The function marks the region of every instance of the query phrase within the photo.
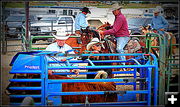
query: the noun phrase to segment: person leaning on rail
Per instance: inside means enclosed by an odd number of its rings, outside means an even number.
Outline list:
[[[47,46],[48,47],[44,50],[47,51],[55,51],[63,53],[65,53],[70,50],[72,50],[72,48],[67,44],[64,42],[69,38],[69,34],[66,33],[65,30],[61,29],[58,29],[56,33],[57,34],[52,34],[55,38],[56,40],[57,41]],[[48,74],[51,75],[52,75],[52,72],[69,72],[71,71],[67,69],[63,70],[65,69],[61,70],[48,70]],[[60,61],[66,61],[67,59],[67,57],[61,56],[59,57],[53,57],[56,59]],[[65,66],[65,64],[61,63],[57,63],[59,64],[50,64],[50,66]],[[75,69],[72,71],[70,72],[74,72],[77,76],[79,72],[79,70]],[[70,51],[69,54],[75,54],[75,53],[74,51]],[[53,60],[52,58],[48,57],[48,60]],[[74,64],[71,66],[75,65],[77,64]]]
[[[104,79],[108,77],[109,74],[109,77],[113,75],[110,74],[112,74],[112,70],[110,69],[89,69],[88,72],[97,72],[97,76],[96,74],[89,74],[87,75],[87,79],[100,79],[100,78]],[[86,47],[87,50],[93,52],[91,53],[99,54],[97,53],[102,53],[101,50],[102,45],[103,41],[101,41],[97,38],[94,38],[91,40],[92,41],[88,43]],[[90,59],[91,60],[101,60],[108,59],[108,55],[107,57],[106,55],[104,59],[103,56],[86,56],[82,57],[82,60]],[[94,65],[101,66],[101,65],[105,65],[105,63],[94,63]]]

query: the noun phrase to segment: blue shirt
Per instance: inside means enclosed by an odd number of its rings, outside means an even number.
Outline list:
[[[64,53],[69,50],[73,50],[72,49],[69,45],[65,44],[64,45],[64,46],[60,48],[57,43],[56,41],[55,43],[53,43],[49,45],[48,46],[45,50],[46,51],[55,51]],[[50,64],[48,65],[52,67],[63,66],[68,66],[66,64],[62,63],[59,63],[55,64]],[[61,69],[63,70],[59,69],[61,70],[52,70],[55,72],[68,72],[71,70],[67,69]],[[63,57],[61,56],[57,57],[58,56],[54,57],[56,60],[60,60],[68,57]],[[55,59],[51,59],[48,55],[47,58],[48,61],[52,61]],[[72,52],[69,52],[69,54],[75,54],[74,51],[70,51]],[[72,64],[72,66],[77,66],[77,64]],[[73,60],[75,59],[70,59]]]
[[[82,29],[86,29],[86,28],[88,25],[86,19],[86,15],[82,13],[80,13],[80,14],[76,16],[75,21],[75,30],[80,30],[82,27]]]
[[[57,43],[56,41],[55,43],[53,43],[49,45],[48,46],[46,49],[46,51],[56,51],[64,53],[69,50],[73,50],[72,49],[69,45],[65,44],[64,45],[64,46],[60,48]],[[76,54],[73,52],[69,53],[72,54]]]
[[[155,29],[159,31],[159,29],[163,29],[167,30],[168,26],[168,23],[166,19],[162,16],[154,16],[152,19],[151,25],[153,29]]]

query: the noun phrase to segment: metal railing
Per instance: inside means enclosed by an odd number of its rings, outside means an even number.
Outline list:
[[[91,105],[129,105],[157,105],[158,89],[158,65],[157,58],[152,54],[132,53],[134,54],[86,54],[76,55],[66,54],[55,52],[45,52],[44,51],[30,55],[26,54],[19,54],[19,57],[15,61],[11,71],[9,72],[13,74],[20,73],[37,73],[41,75],[41,77],[37,79],[10,79],[10,82],[38,82],[42,84],[37,87],[10,87],[10,89],[15,90],[40,90],[42,94],[34,95],[35,94],[29,95],[10,95],[10,98],[23,98],[29,96],[33,98],[41,98],[40,102],[35,102],[35,105],[42,105],[69,106],[81,106],[85,104],[79,103],[68,103],[64,104],[61,100],[62,100],[62,96],[67,95],[103,95],[109,93],[114,93],[118,95],[116,96],[121,97],[126,94],[140,94],[142,100],[138,101],[129,101],[127,102],[119,101],[115,102],[89,103]],[[135,74],[130,78],[118,78],[98,79],[63,79],[53,80],[48,78],[48,70],[67,69],[105,69],[113,69],[116,68],[131,68],[134,70],[128,71],[113,71],[113,74]],[[82,83],[91,82],[121,82],[115,85],[133,85],[133,90],[127,90],[123,91],[119,90],[113,91],[109,90],[107,91],[103,91],[73,92],[62,92],[62,83],[74,83],[78,82],[84,82]],[[86,56],[124,56],[134,56],[134,58],[127,60],[96,60],[98,61],[92,60],[72,60],[62,61],[51,60],[51,61],[46,58],[49,56],[55,56],[62,57],[73,57],[71,58]],[[29,63],[34,62],[37,63],[31,66],[35,66],[38,68],[33,68],[33,70],[22,66],[20,69],[17,65],[19,61],[23,62],[23,60],[30,61]],[[103,66],[98,66],[94,63],[111,63],[116,61],[117,63],[126,62],[131,62],[131,65],[111,65],[111,64]],[[83,66],[76,65],[75,67],[71,65],[75,63],[93,63],[93,65]],[[65,75],[63,74],[69,75],[74,74],[71,72],[57,72],[52,75]],[[81,75],[95,74],[98,72],[80,72]],[[63,63],[66,65],[62,66],[49,66],[50,63],[56,64]],[[18,103],[12,101],[11,104],[14,105],[18,105]],[[137,77],[136,73],[140,73],[140,76]],[[152,85],[153,87],[153,91],[151,91]],[[25,66],[30,66],[28,63]],[[138,85],[139,89],[136,88]],[[151,78],[154,77],[154,79]],[[153,99],[153,104],[152,102]]]

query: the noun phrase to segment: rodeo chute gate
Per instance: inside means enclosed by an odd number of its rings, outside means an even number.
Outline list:
[[[55,52],[50,52],[40,51],[38,52],[22,52],[17,54],[13,59],[11,64],[13,65],[12,70],[9,72],[12,74],[21,74],[25,73],[30,74],[34,73],[36,74],[40,74],[40,78],[36,79],[32,78],[33,79],[20,79],[16,78],[10,79],[10,82],[39,82],[41,86],[31,87],[26,86],[20,87],[15,86],[13,87],[8,87],[12,90],[38,90],[42,92],[39,95],[35,94],[27,95],[23,95],[11,94],[9,98],[24,98],[28,96],[35,98],[39,98],[40,100],[39,102],[35,102],[35,105],[51,105],[60,106],[58,105],[65,106],[81,106],[87,103],[62,103],[62,96],[71,95],[98,95],[113,94],[117,94],[117,102],[89,102],[88,105],[157,105],[158,89],[158,64],[156,56],[152,54],[135,53],[131,54],[91,54],[93,53],[87,54],[83,54],[73,55]],[[95,69],[120,69],[122,68],[130,68],[133,70],[127,71],[112,71],[112,74],[133,74],[132,78],[119,78],[95,79],[48,79],[48,70],[69,69],[78,69],[82,70]],[[119,90],[99,91],[91,91],[83,92],[85,91],[71,92],[62,92],[63,87],[62,83],[86,83],[88,82],[115,82],[116,86],[121,85],[133,85],[133,90],[127,90],[123,91]],[[131,59],[123,60],[69,60],[72,58],[77,57],[79,58],[83,56],[131,56]],[[51,57],[56,56],[67,56],[70,58],[66,61],[48,61],[47,56]],[[129,63],[129,65],[120,65],[122,64],[111,65],[97,66],[93,63],[123,63],[121,62]],[[126,101],[131,94],[139,94],[140,101],[135,100],[131,101]],[[49,63],[65,63],[65,66],[49,66]],[[80,72],[79,75],[97,74],[97,72]],[[53,75],[58,75],[62,74],[71,75],[74,73],[72,72],[66,72],[62,73],[53,73]],[[91,63],[87,66],[80,66],[79,63]],[[21,103],[13,102],[12,100],[11,105],[18,105]],[[74,63],[79,64],[76,66],[70,66]],[[139,73],[139,76],[136,74]],[[125,101],[124,98],[127,98]]]

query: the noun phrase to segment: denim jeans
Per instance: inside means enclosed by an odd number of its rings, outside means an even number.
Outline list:
[[[131,37],[116,37],[117,45],[116,49],[118,53],[124,53],[124,49],[123,49],[128,42],[130,38]],[[126,60],[126,57],[124,56],[119,56],[119,60]]]

